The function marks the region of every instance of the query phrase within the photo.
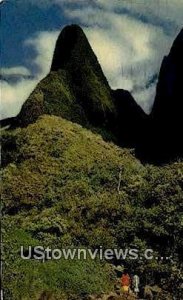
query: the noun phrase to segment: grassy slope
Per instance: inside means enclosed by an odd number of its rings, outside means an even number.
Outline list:
[[[174,250],[176,265],[175,274],[180,267],[179,263],[181,252],[181,225],[182,175],[183,167],[181,162],[160,168],[149,166],[143,166],[127,149],[121,149],[110,143],[104,142],[100,136],[94,134],[78,125],[55,116],[43,116],[34,124],[30,125],[26,128],[3,133],[3,183],[4,237],[6,241],[5,253],[6,259],[4,282],[8,295],[14,299],[37,299],[39,294],[44,290],[52,291],[60,300],[61,293],[82,295],[111,289],[112,280],[108,265],[97,262],[79,262],[63,261],[56,263],[52,261],[42,265],[32,261],[24,263],[19,258],[19,245],[42,245],[55,247],[82,246],[94,248],[101,246],[108,248],[115,247],[136,247],[140,249],[152,248],[160,255],[170,255]],[[156,261],[143,262],[127,261],[127,265],[136,270],[143,272],[151,271],[173,273],[171,263],[160,263]],[[18,287],[19,280],[24,280],[23,286]],[[119,176],[121,171],[120,188],[118,192]]]

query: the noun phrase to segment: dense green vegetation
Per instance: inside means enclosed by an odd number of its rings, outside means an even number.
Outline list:
[[[41,260],[22,260],[20,257],[20,248],[22,244],[25,247],[34,246],[42,244],[39,239],[34,238],[25,230],[15,227],[15,224],[8,219],[10,218],[5,218],[4,223],[4,245],[5,243],[4,252],[6,253],[4,267],[4,283],[5,299],[11,299],[15,300],[26,299],[26,300],[33,299],[33,300],[38,299],[44,294],[54,296],[50,299],[67,299],[67,295],[72,296],[72,299],[81,298],[88,294],[99,292],[102,290],[109,291],[113,289],[113,284],[114,276],[110,267],[98,260],[66,260],[62,259],[58,260],[48,260],[44,262]]]
[[[182,232],[182,199],[183,165],[181,161],[161,167],[157,167],[148,165],[144,166],[134,157],[133,152],[126,149],[121,149],[111,143],[107,143],[98,135],[80,126],[58,117],[44,115],[37,122],[25,128],[6,131],[2,133],[2,151],[3,165],[2,178],[3,214],[4,262],[4,286],[8,299],[39,299],[40,294],[45,291],[52,293],[56,299],[63,299],[68,295],[74,294],[81,299],[83,295],[112,290],[114,282],[114,275],[109,263],[102,261],[49,261],[43,263],[32,260],[23,262],[20,258],[20,246],[39,245],[49,246],[53,248],[72,247],[88,247],[94,249],[101,246],[105,248],[136,248],[142,251],[147,248],[152,248],[158,256],[172,256],[172,260],[126,260],[122,263],[133,272],[140,272],[142,279],[145,278],[149,284],[153,283],[160,284],[159,277],[166,280],[167,290],[171,290],[171,286],[180,276],[182,268],[181,264]]]
[[[69,75],[66,71],[63,70],[59,72],[52,72],[38,84],[36,88],[32,93],[24,104],[18,117],[19,124],[25,126],[36,121],[39,116],[43,114],[48,114],[52,115],[61,116],[65,118],[74,122],[80,123],[86,126],[87,124],[87,120],[84,111],[77,101],[75,96],[71,87]]]

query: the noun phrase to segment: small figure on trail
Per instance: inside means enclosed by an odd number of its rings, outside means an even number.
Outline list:
[[[138,293],[141,291],[139,289],[140,279],[138,275],[134,275],[133,278],[133,290],[136,296],[138,296]]]
[[[126,294],[129,294],[130,289],[131,281],[130,277],[127,271],[128,270],[124,270],[124,272],[121,278],[122,292]]]

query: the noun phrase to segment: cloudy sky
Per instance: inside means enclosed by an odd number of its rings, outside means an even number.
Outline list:
[[[97,56],[105,74],[112,88],[123,88],[129,90],[145,111],[149,112],[152,106],[159,69],[164,55],[168,54],[173,41],[183,26],[183,0],[25,0],[5,0],[0,5],[1,15],[1,118],[13,116],[18,113],[23,103],[39,81],[48,73],[56,40],[61,29],[68,24],[75,23],[82,26]]]

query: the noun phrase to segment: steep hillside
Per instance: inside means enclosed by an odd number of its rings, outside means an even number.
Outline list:
[[[180,280],[182,248],[181,232],[182,190],[183,166],[181,162],[160,168],[142,165],[129,150],[117,148],[114,144],[104,142],[102,138],[76,124],[55,116],[42,116],[38,121],[28,127],[5,131],[2,136],[3,169],[2,173],[3,185],[2,189],[3,213],[4,260],[5,258],[3,285],[5,289],[7,299],[41,299],[40,295],[44,292],[51,293],[54,299],[86,299],[87,295],[111,291],[113,290],[116,279],[113,269],[107,262],[97,260],[67,260],[40,262],[33,260],[23,262],[20,258],[20,246],[24,244],[25,250],[30,245],[41,245],[53,248],[83,247],[94,249],[102,247],[106,249],[110,248],[137,248],[141,253],[146,249],[153,249],[158,259],[148,260],[122,260],[121,263],[129,269],[131,273],[139,272],[142,284],[160,284],[159,278],[164,279],[166,284],[160,286],[170,292],[175,280]],[[174,263],[170,260],[161,260],[160,256],[173,256]]]
[[[131,185],[140,171],[141,172],[146,169],[126,150],[122,150],[112,144],[105,143],[99,135],[96,135],[78,125],[72,123],[60,118],[45,116],[40,119],[34,124],[24,129],[17,129],[11,132],[7,131],[3,137],[3,165],[7,166],[8,170],[13,171],[12,176],[7,178],[8,188],[6,191],[7,198],[5,202],[6,211],[17,207],[19,211],[24,204],[32,205],[45,206],[43,197],[49,184],[52,191],[55,192],[53,188],[60,188],[59,183],[60,180],[61,187],[65,189],[65,184],[73,184],[73,191],[78,186],[79,190],[82,189],[82,182],[78,182],[79,178],[88,178],[85,183],[89,190],[96,195],[96,189],[103,184],[112,196],[112,190],[117,196],[118,178],[121,166],[126,174],[130,179],[130,174],[133,175]],[[31,191],[30,197],[27,189],[29,185],[35,188]],[[17,191],[12,186],[17,186],[18,190],[21,194],[12,194]],[[58,186],[54,179],[59,176]],[[25,172],[31,176],[26,178]],[[86,195],[82,190],[81,195]],[[67,198],[70,195],[67,190]],[[19,185],[15,184],[16,179]],[[11,185],[11,177],[13,181]],[[97,174],[100,177],[96,178]],[[17,201],[12,200],[17,198]]]

